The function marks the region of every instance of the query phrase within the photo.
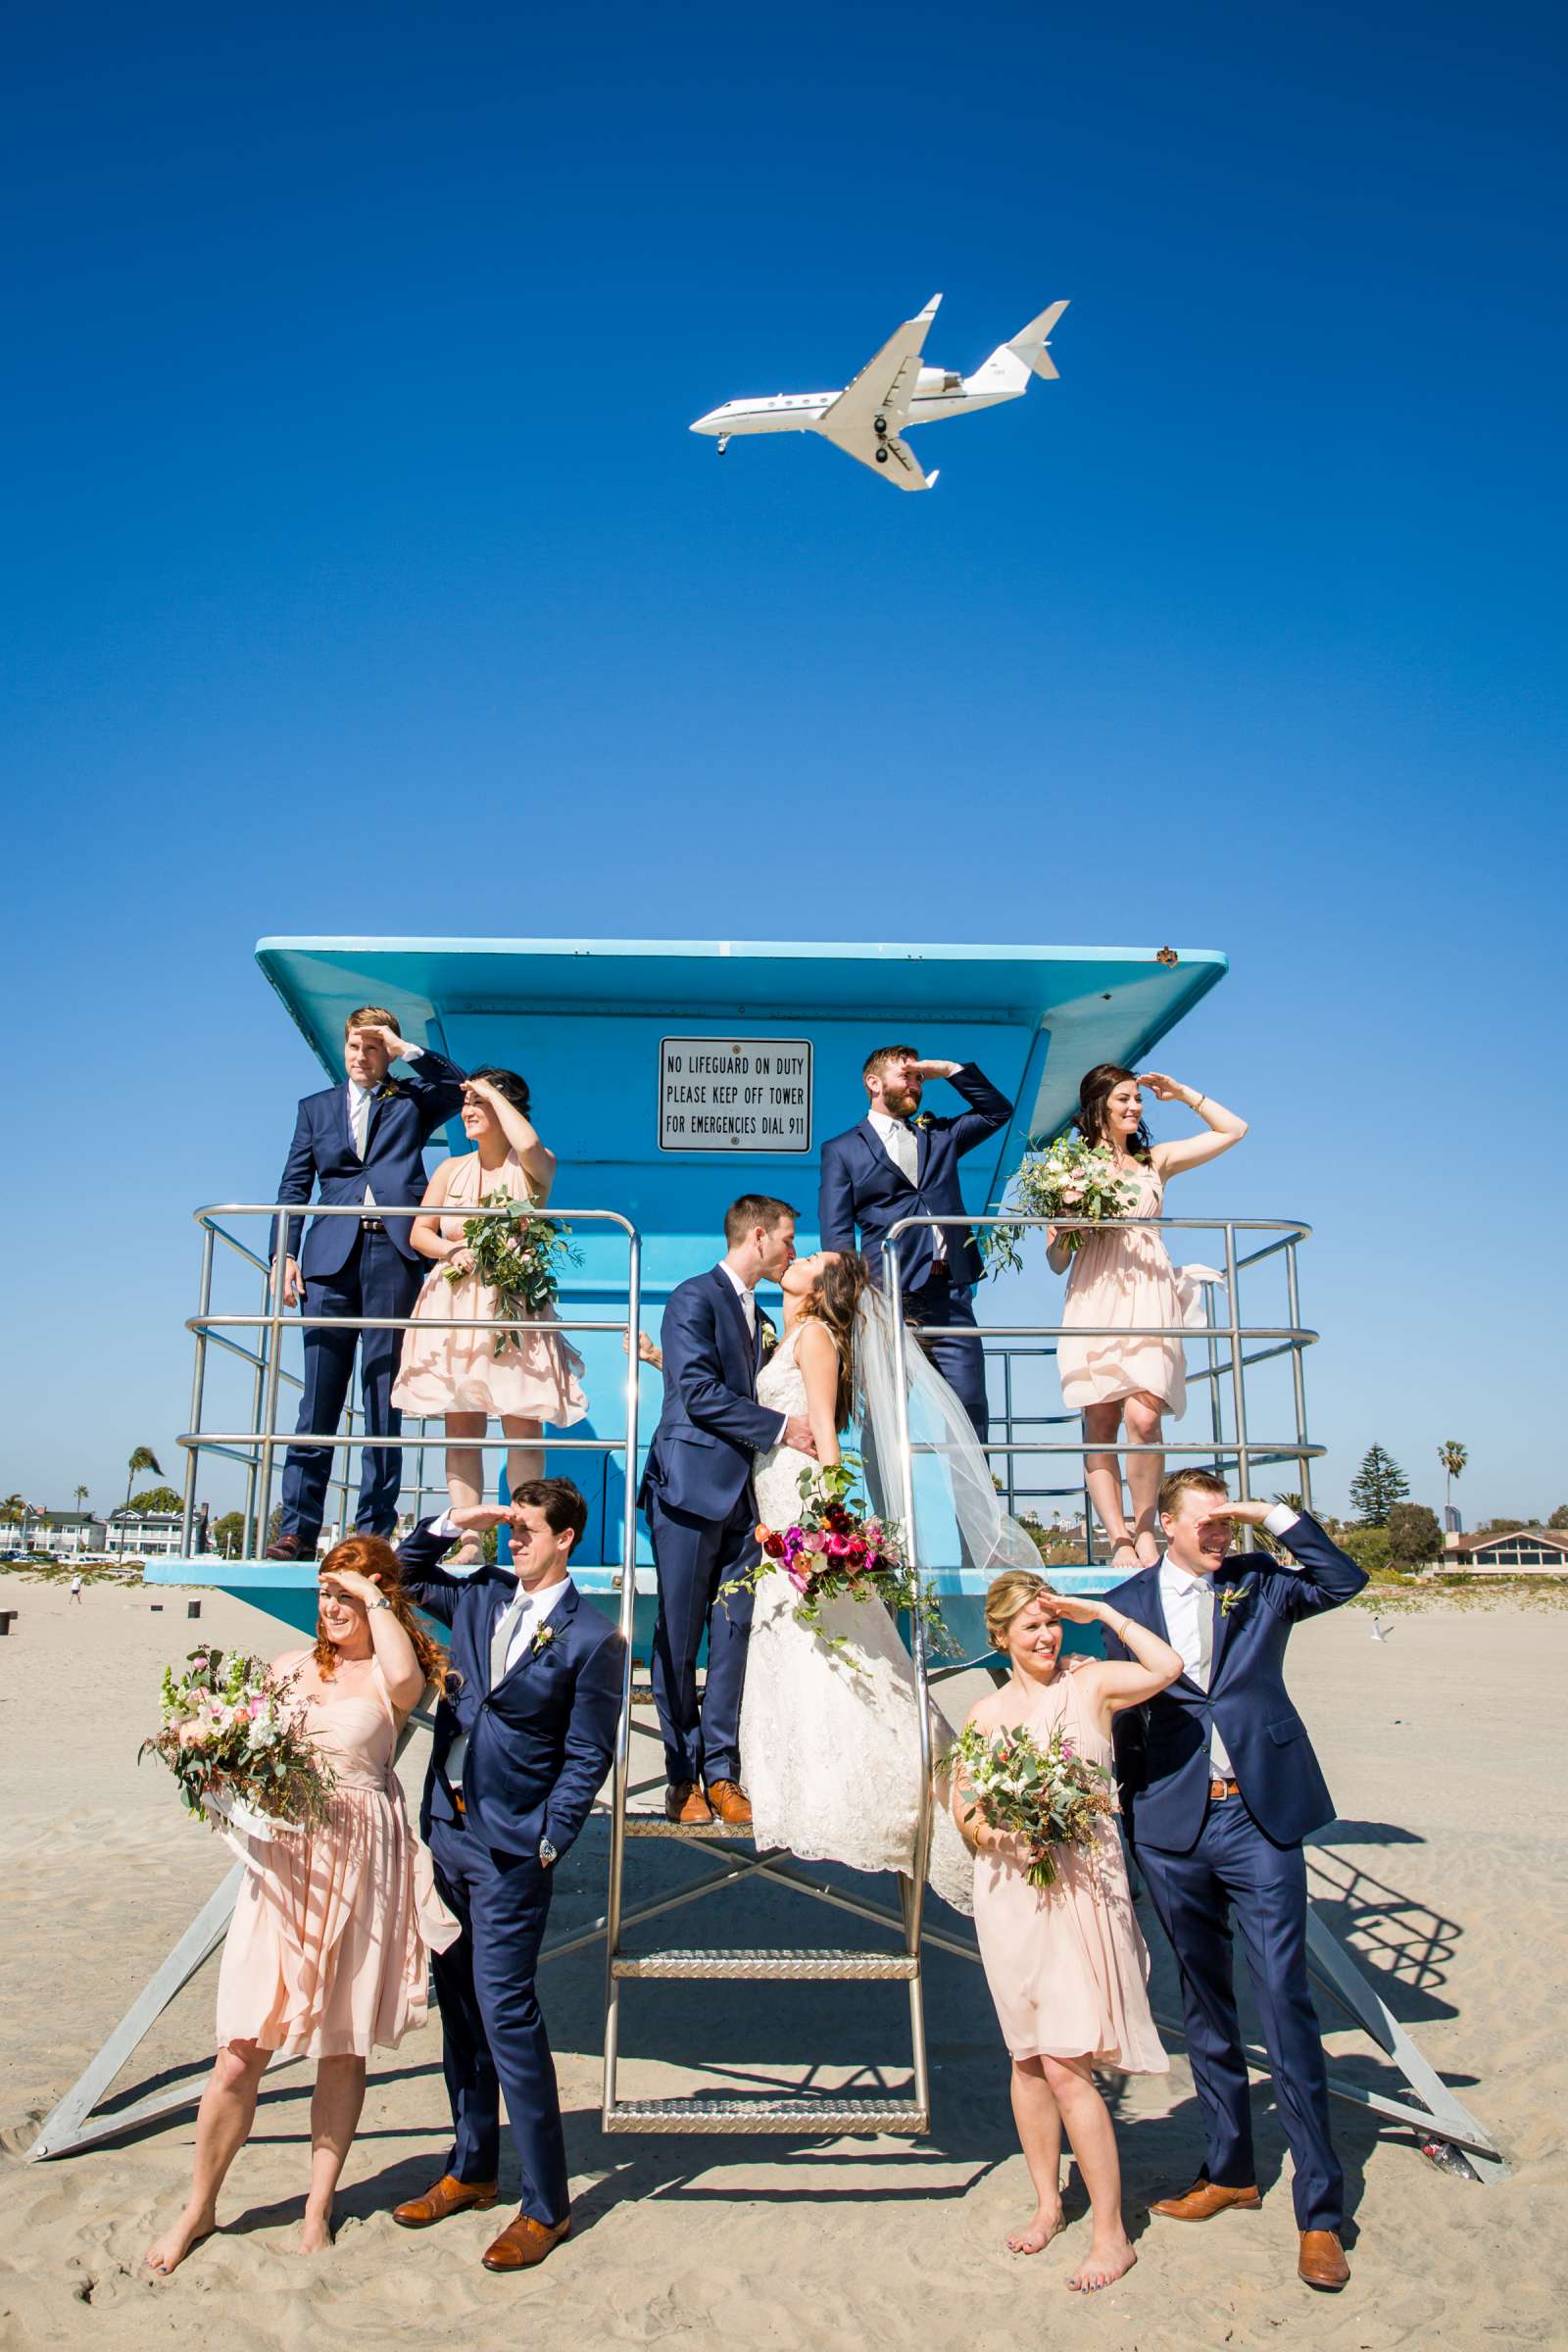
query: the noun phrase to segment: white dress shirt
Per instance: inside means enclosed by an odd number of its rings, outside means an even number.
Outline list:
[[[1158,1588],[1170,1644],[1181,1655],[1186,1672],[1202,1690],[1208,1691],[1215,1645],[1216,1599],[1212,1575],[1192,1575],[1167,1554],[1160,1565]],[[1232,1762],[1216,1725],[1211,1727],[1209,1754],[1213,1778],[1234,1778]],[[1297,1522],[1299,1514],[1283,1503],[1271,1509],[1263,1523],[1270,1534],[1282,1538]],[[1297,1564],[1288,1558],[1282,1565],[1294,1569]]]
[[[754,1289],[747,1288],[733,1267],[725,1260],[720,1262],[719,1270],[724,1274],[742,1304],[750,1333],[755,1344],[758,1326],[758,1309]],[[788,1417],[781,1412],[779,1416],[779,1432],[775,1444],[781,1440]]]
[[[515,1589],[512,1599],[523,1598],[511,1632],[502,1672],[510,1672],[522,1656],[566,1591],[567,1579],[564,1578],[530,1594],[521,1595],[520,1587]],[[455,1788],[461,1786],[468,1741],[468,1735],[461,1734],[448,1751],[445,1768],[448,1782]],[[430,1533],[437,1537],[456,1537],[463,1532],[451,1524],[450,1513],[431,1522]],[[445,1573],[461,1579],[477,1572],[475,1568],[462,1564],[448,1568]]]
[[[881,1111],[871,1110],[867,1117],[889,1157],[912,1187],[917,1185],[918,1148],[916,1135],[907,1122]],[[942,1263],[948,1255],[946,1234],[941,1227],[930,1229],[936,1262]]]
[[[346,1083],[347,1110],[349,1130],[356,1153],[363,1161],[366,1157],[370,1110],[376,1089],[364,1087],[351,1078]],[[423,1048],[410,1046],[404,1058],[411,1062],[420,1057]],[[373,1208],[376,1204],[371,1188],[367,1184],[364,1194],[364,1205]]]

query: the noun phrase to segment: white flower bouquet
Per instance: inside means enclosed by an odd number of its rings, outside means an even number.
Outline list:
[[[1004,1204],[1027,1216],[1054,1220],[1087,1219],[1097,1223],[1135,1214],[1138,1196],[1136,1186],[1117,1173],[1110,1152],[1102,1146],[1091,1146],[1079,1137],[1069,1134],[1026,1154],[1009,1188]],[[1026,1228],[1009,1224],[990,1228],[983,1243],[988,1274],[1022,1266],[1019,1245]],[[1069,1253],[1079,1248],[1087,1235],[1081,1227],[1059,1237]]]
[[[190,1653],[184,1675],[166,1666],[162,1688],[162,1723],[158,1733],[143,1742],[137,1758],[155,1753],[172,1773],[187,1809],[216,1829],[221,1821],[257,1838],[295,1834],[319,1826],[326,1817],[333,1787],[332,1773],[305,1732],[298,1711],[289,1704],[295,1677],[275,1677],[253,1656],[210,1647]]]

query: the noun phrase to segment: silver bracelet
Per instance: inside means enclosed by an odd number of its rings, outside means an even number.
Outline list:
[[[393,1606],[389,1598],[383,1597],[370,1600],[367,1604],[367,1610],[390,1610]]]

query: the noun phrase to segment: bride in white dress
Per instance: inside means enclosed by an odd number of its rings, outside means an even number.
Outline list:
[[[822,1603],[819,1633],[801,1626],[794,1611],[798,1592],[782,1570],[764,1560],[756,1592],[741,1717],[741,1778],[752,1804],[757,1848],[780,1846],[803,1858],[833,1860],[862,1871],[909,1874],[913,1865],[920,1796],[920,1746],[912,1664],[893,1616],[879,1598],[839,1597]],[[858,1255],[826,1251],[794,1261],[784,1274],[784,1336],[758,1378],[759,1402],[810,1421],[821,1464],[841,1459],[840,1434],[850,1420],[881,1304]],[[760,1518],[769,1527],[787,1529],[800,1515],[800,1473],[817,1467],[808,1456],[782,1446],[758,1458],[755,1486]],[[935,1890],[957,1909],[972,1910],[973,1867],[940,1792],[935,1800],[928,1877]],[[932,1704],[932,1746],[939,1763],[955,1734]]]

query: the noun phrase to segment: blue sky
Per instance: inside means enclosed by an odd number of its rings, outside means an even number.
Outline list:
[[[6,1485],[63,1503],[79,1477],[110,1501],[138,1439],[172,1464],[184,1408],[190,1203],[269,1190],[311,1064],[250,961],[261,933],[722,935],[1223,945],[1234,968],[1163,1057],[1253,1120],[1246,1151],[1189,1186],[1187,1207],[1302,1215],[1319,1228],[1305,1282],[1329,1501],[1377,1437],[1437,1501],[1436,1443],[1467,1441],[1466,1514],[1544,1511],[1568,1496],[1560,1425],[1558,912],[1562,898],[1561,22],[1539,7],[922,8],[783,26],[766,11],[160,7],[22,11],[9,25],[5,623],[11,850],[13,1342],[5,1361]],[[939,286],[931,359],[967,369],[1057,296],[1060,382],[921,444],[941,488],[903,499],[813,439],[734,445],[721,464],[687,422],[727,396],[840,383]]]

